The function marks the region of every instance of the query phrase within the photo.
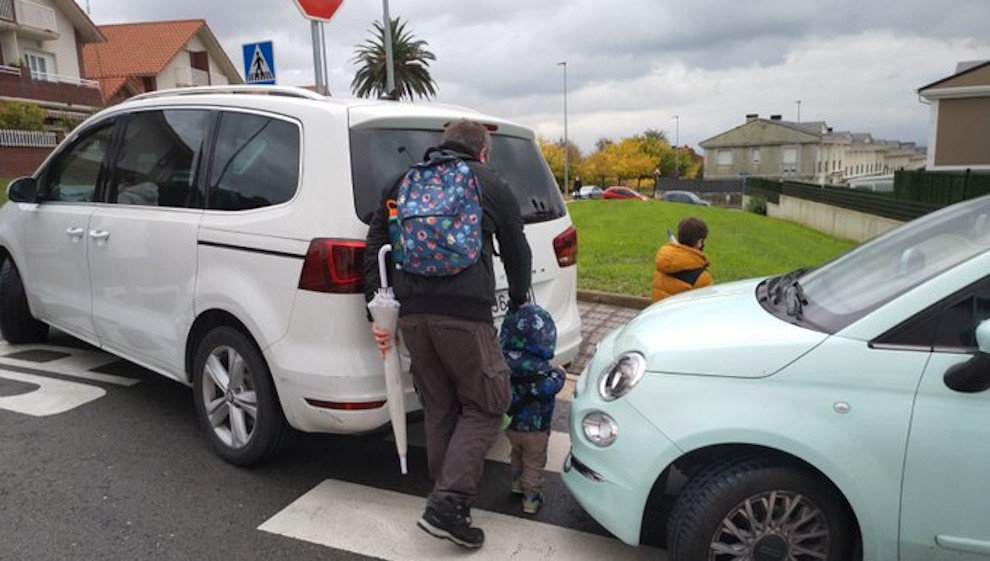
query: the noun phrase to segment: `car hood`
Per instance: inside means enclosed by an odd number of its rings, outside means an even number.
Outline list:
[[[647,371],[681,374],[755,378],[771,375],[824,341],[829,335],[783,321],[766,311],[756,299],[755,290],[762,278],[697,289],[665,299],[646,309],[618,332],[613,344],[613,357],[628,351],[638,351],[647,358]]]

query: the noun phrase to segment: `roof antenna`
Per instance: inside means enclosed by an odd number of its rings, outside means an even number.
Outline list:
[[[87,15],[91,15],[90,0],[86,0],[86,7]]]

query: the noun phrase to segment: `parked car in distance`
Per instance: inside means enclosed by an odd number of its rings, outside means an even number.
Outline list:
[[[627,199],[650,200],[650,198],[630,188],[622,186],[611,186],[604,190],[602,198],[607,199]]]
[[[695,193],[688,191],[668,191],[663,193],[662,200],[668,202],[674,202],[706,206],[711,206],[711,203],[701,198]]]
[[[99,112],[72,132],[33,176],[14,180],[8,187],[9,202],[0,209],[0,331],[10,344],[44,341],[50,325],[193,388],[196,412],[215,452],[234,464],[250,464],[274,455],[291,427],[304,432],[363,433],[388,425],[383,364],[369,331],[362,284],[363,260],[368,224],[384,193],[409,166],[411,157],[439,144],[445,123],[462,118],[482,121],[491,132],[491,166],[505,176],[518,199],[533,257],[532,298],[554,316],[558,331],[557,363],[570,362],[580,345],[580,320],[575,300],[577,235],[531,129],[488,115],[441,105],[329,98],[297,87],[220,86],[149,92]],[[508,295],[501,263],[495,258],[497,284],[493,312],[496,322],[507,313]],[[405,372],[406,410],[420,408],[410,377]]]
[[[603,196],[603,191],[598,185],[586,185],[571,194],[573,199],[601,199]]]
[[[595,356],[580,377],[570,411],[571,452],[563,467],[563,479],[580,504],[609,531],[630,544],[665,541],[671,561],[755,559],[940,561],[983,558],[990,540],[986,509],[990,496],[987,480],[990,455],[990,195],[921,217],[817,268],[690,291],[658,302],[599,342]]]

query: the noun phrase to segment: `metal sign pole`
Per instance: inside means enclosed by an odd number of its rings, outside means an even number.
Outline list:
[[[328,64],[325,36],[325,23],[321,21],[320,24],[320,35],[321,57],[322,65],[323,87],[325,95],[330,95],[329,85]]]
[[[322,51],[319,44],[320,38],[320,26],[319,22],[315,20],[311,20],[311,28],[313,48],[314,68],[314,80],[317,93],[326,94],[323,90],[323,84],[324,80],[323,75]]]
[[[384,44],[386,60],[386,96],[392,97],[395,92],[395,84],[392,45],[392,25],[389,13],[389,7],[388,0],[383,0],[384,38]]]

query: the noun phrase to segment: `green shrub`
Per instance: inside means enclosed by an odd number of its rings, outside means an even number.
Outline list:
[[[765,216],[767,213],[767,203],[765,198],[761,196],[751,196],[746,206],[746,211],[748,212]]]
[[[7,129],[37,131],[42,130],[47,113],[44,109],[35,104],[25,102],[8,101],[4,102],[0,102],[0,129]]]

